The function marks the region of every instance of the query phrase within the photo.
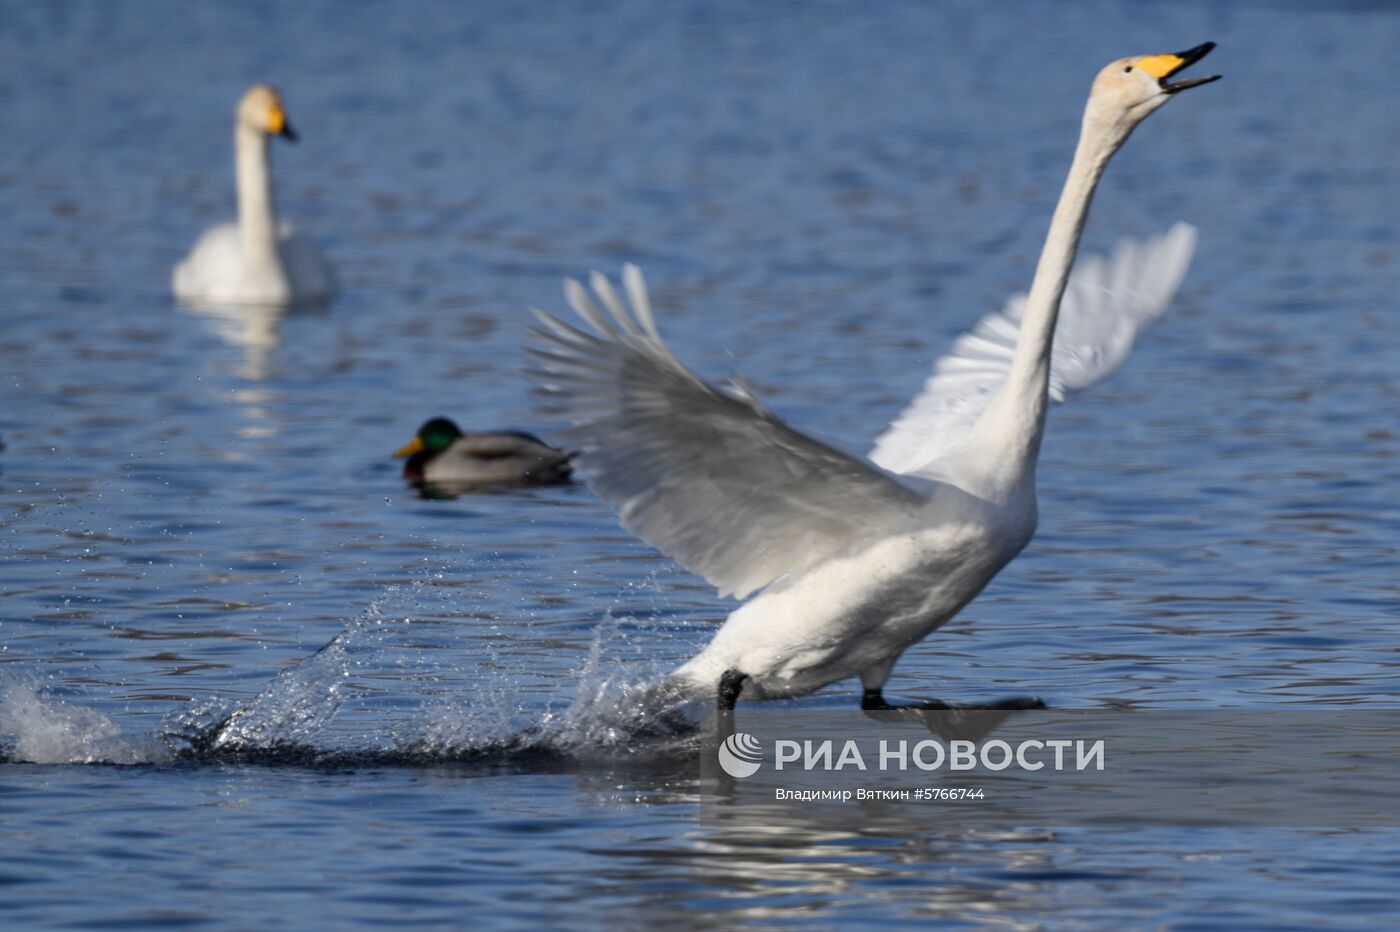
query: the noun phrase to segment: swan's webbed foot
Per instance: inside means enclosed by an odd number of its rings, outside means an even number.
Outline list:
[[[946,740],[980,740],[992,731],[1011,715],[1024,711],[1048,708],[1043,701],[1035,697],[1013,697],[985,704],[957,705],[938,700],[929,700],[907,705],[894,705],[886,702],[879,689],[866,689],[862,697],[861,709],[878,720],[910,720],[920,722],[931,732]]]
[[[957,705],[934,699],[903,705],[890,704],[883,697],[881,689],[866,689],[863,694],[860,708],[865,711],[917,710],[958,712],[993,711],[1013,712],[1048,708],[1042,699],[1035,697],[1011,697],[991,703],[964,705]]]

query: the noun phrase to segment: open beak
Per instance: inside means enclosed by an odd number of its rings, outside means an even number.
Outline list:
[[[1187,88],[1198,86],[1218,80],[1221,75],[1213,75],[1204,77],[1188,78],[1174,82],[1168,80],[1178,73],[1204,58],[1215,46],[1215,42],[1207,42],[1180,53],[1152,56],[1139,63],[1139,67],[1144,67],[1159,80],[1159,85],[1165,93],[1176,93]]]
[[[415,436],[411,441],[402,447],[394,454],[396,458],[402,458],[411,456],[416,454],[424,449],[424,443],[420,437]]]

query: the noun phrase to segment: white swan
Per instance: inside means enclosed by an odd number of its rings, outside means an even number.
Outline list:
[[[313,242],[284,222],[277,222],[268,151],[271,135],[296,140],[279,93],[272,87],[259,84],[248,90],[237,106],[234,131],[238,209],[238,221],[213,227],[203,234],[186,258],[175,267],[171,285],[177,298],[192,303],[287,305],[325,302],[335,290],[334,273]]]
[[[736,699],[798,696],[843,679],[861,677],[864,708],[888,708],[881,691],[899,655],[956,614],[1029,542],[1037,525],[1035,471],[1048,400],[1104,376],[1123,360],[1138,329],[1162,312],[1180,280],[1193,249],[1194,231],[1184,225],[1145,245],[1126,244],[1110,262],[1091,262],[1070,282],[1070,273],[1094,189],[1109,159],[1139,123],[1177,91],[1215,79],[1168,80],[1214,48],[1210,42],[1179,54],[1124,58],[1102,69],[1092,86],[1078,146],[1027,298],[986,319],[939,363],[924,392],[875,446],[873,466],[791,429],[741,389],[720,390],[699,379],[673,356],[656,331],[641,274],[630,265],[623,272],[630,314],[603,276],[591,280],[604,315],[575,281],[566,283],[566,297],[593,330],[591,334],[541,313],[540,379],[575,425],[563,434],[591,487],[616,510],[624,526],[731,596],[761,592],[733,612],[705,649],[673,673],[668,685],[688,696],[717,695],[721,709],[731,709]]]

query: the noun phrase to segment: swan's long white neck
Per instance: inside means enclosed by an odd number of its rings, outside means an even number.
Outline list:
[[[995,463],[988,480],[997,488],[987,490],[997,497],[1021,490],[1033,494],[1035,469],[1045,423],[1053,339],[1062,297],[1072,268],[1095,189],[1110,158],[1122,144],[1131,128],[1104,124],[1094,119],[1091,111],[1086,116],[1069,173],[1053,216],[1029,294],[1008,379],[973,429],[969,445],[982,464]]]
[[[238,226],[246,269],[252,269],[281,272],[277,251],[277,223],[269,164],[268,137],[238,121],[235,127],[236,178],[238,202]]]

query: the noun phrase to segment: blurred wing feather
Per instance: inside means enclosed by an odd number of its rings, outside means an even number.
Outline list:
[[[1137,337],[1163,315],[1179,286],[1195,251],[1196,227],[1178,222],[1170,230],[1146,240],[1122,238],[1111,257],[1086,256],[1075,265],[1062,300],[1051,361],[1049,396],[1056,402],[1109,376],[1125,361]],[[920,474],[962,442],[1008,376],[1026,304],[1026,294],[1013,297],[1002,310],[985,316],[972,330],[958,338],[945,356],[938,360],[922,391],[875,442],[870,457],[875,463],[898,474]]]
[[[657,334],[640,271],[628,265],[623,280],[630,310],[601,275],[591,281],[601,310],[577,282],[566,285],[566,298],[591,331],[539,312],[538,345],[531,349],[539,384],[573,425],[558,438],[579,452],[577,464],[593,490],[616,511],[624,527],[716,586],[722,594],[742,597],[784,575],[802,572],[865,538],[897,526],[922,504],[922,498],[887,474],[789,427],[746,392],[721,389],[702,380],[677,360]]]

